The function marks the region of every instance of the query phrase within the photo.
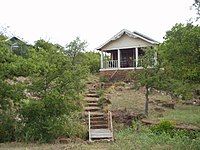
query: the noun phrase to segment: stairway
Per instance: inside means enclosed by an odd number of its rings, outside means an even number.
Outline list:
[[[94,88],[89,88],[88,92],[85,96],[85,98],[84,100],[86,101],[85,108],[85,112],[86,122],[88,123],[89,135],[89,141],[96,140],[101,140],[103,139],[111,141],[113,140],[113,136],[112,121],[111,112],[107,113],[105,113],[99,105],[98,103],[99,97],[96,93],[96,89]]]

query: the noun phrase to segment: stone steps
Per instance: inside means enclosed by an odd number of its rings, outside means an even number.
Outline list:
[[[85,122],[88,126],[89,122],[89,118],[88,117],[90,111],[90,125],[89,134],[89,138],[90,142],[92,139],[106,139],[113,140],[113,136],[111,130],[107,128],[109,127],[108,122],[108,116],[102,109],[99,105],[98,100],[99,100],[99,96],[100,95],[96,94],[96,90],[93,88],[89,89],[88,88],[88,93],[86,94],[84,99],[86,102],[84,110],[85,110],[84,114],[85,118]]]
[[[90,107],[85,107],[85,111],[89,111],[92,112],[101,110],[101,108],[100,107],[92,106],[88,106]]]

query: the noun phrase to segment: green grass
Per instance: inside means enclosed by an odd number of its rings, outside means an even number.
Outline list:
[[[182,124],[180,123],[189,124],[195,125],[199,127],[200,127],[200,107],[198,106],[179,105],[179,106],[174,109],[175,110],[170,110],[166,111],[163,115],[164,116],[158,119],[160,119],[171,120],[175,122],[175,123]]]
[[[67,144],[32,144],[14,143],[0,144],[0,149],[16,149],[20,150],[31,149],[39,150],[56,149],[61,149],[82,150],[94,150],[92,149],[99,150],[133,150],[131,149],[138,150],[161,150],[159,149],[166,150],[174,150],[172,149],[181,150],[188,150],[186,149],[196,150],[200,149],[200,135],[198,132],[196,138],[192,139],[187,136],[180,134],[175,134],[172,138],[169,134],[165,133],[159,134],[159,135],[152,132],[149,128],[141,126],[139,133],[132,128],[126,128],[122,129],[115,133],[115,138],[117,139],[113,142],[99,142],[89,143],[82,141],[71,142]]]

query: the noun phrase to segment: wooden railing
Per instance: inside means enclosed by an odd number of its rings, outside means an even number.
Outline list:
[[[110,68],[108,69],[114,68],[118,68],[118,60],[105,60],[103,63],[103,68],[107,69]],[[136,67],[136,60],[135,59],[129,62],[125,61],[120,61],[120,68],[125,68]],[[142,59],[138,59],[137,66],[137,67],[141,67],[142,65]]]
[[[113,128],[112,119],[112,115],[111,111],[108,111],[108,129],[110,129],[112,136],[112,140],[111,138],[112,142],[114,140],[113,137],[114,137],[113,134]]]
[[[118,60],[107,60],[109,61],[104,61],[104,66],[103,64],[104,68],[118,68]]]
[[[91,118],[90,114],[90,110],[88,113],[88,120],[89,132],[89,141],[91,142],[92,141],[91,138],[91,132],[90,134],[91,130],[91,120],[90,116]]]

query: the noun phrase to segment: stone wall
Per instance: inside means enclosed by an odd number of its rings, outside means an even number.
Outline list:
[[[109,80],[121,80],[126,81],[130,79],[130,75],[129,77],[130,74],[136,72],[134,71],[139,71],[134,69],[133,69],[131,70],[108,70],[100,71],[100,77],[103,77],[108,79]]]

